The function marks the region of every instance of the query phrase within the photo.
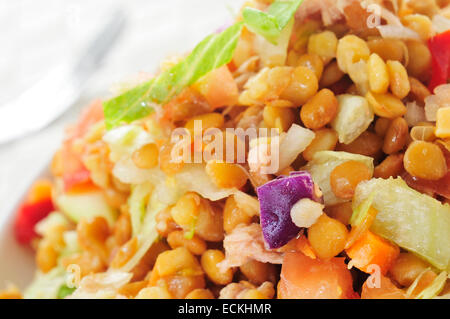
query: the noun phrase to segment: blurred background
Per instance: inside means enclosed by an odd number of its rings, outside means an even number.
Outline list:
[[[43,129],[0,146],[0,224],[26,190],[30,184],[45,168],[62,139],[65,125],[76,120],[81,108],[96,97],[108,97],[109,89],[124,80],[131,79],[140,72],[154,72],[165,57],[182,53],[193,48],[201,39],[232,20],[244,0],[45,0],[0,0],[0,37],[2,41],[0,56],[0,109],[9,103],[45,76],[54,66],[66,61],[78,60],[99,32],[117,10],[124,13],[126,21],[120,36],[108,50],[108,54],[87,82],[81,96],[71,108]],[[45,99],[52,99],[51,95],[31,106],[42,112],[51,112],[46,105]],[[23,116],[27,116],[28,111],[24,109]]]

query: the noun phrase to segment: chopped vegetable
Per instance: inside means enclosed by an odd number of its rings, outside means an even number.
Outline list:
[[[198,81],[195,86],[204,97],[210,106],[214,109],[223,106],[233,105],[237,104],[239,94],[237,85],[228,67],[226,65],[212,71]]]
[[[338,112],[335,118],[331,124],[338,134],[339,142],[346,144],[350,144],[352,142],[362,133],[366,130],[374,118],[374,114],[367,101],[364,97],[347,94],[337,96],[338,102]]]
[[[110,129],[124,122],[128,123],[146,116],[152,112],[152,103],[165,104],[184,88],[194,83],[199,79],[211,71],[224,65],[231,61],[243,24],[238,23],[217,34],[213,34],[207,37],[197,45],[188,57],[167,71],[163,72],[158,77],[104,103],[104,110],[106,127]]]
[[[429,88],[432,92],[436,86],[447,83],[447,81],[450,77],[450,30],[445,32],[444,32],[437,35],[428,40],[428,46],[430,50],[432,58],[432,77],[430,81]]]
[[[29,244],[33,238],[37,238],[37,234],[35,230],[35,225],[41,220],[54,210],[53,203],[51,199],[46,199],[36,203],[30,203],[32,204],[25,203],[21,205],[17,213],[14,228],[17,241],[22,244]]]
[[[279,164],[278,171],[281,171],[293,163],[300,153],[304,151],[312,141],[316,134],[312,131],[295,124],[293,124],[290,128],[286,135],[282,140],[280,144],[279,159]]]
[[[140,126],[136,125],[126,125],[110,130],[103,136],[103,140],[108,144],[110,151],[109,157],[114,164],[123,158],[127,157],[131,157],[132,153],[147,144],[154,142],[154,138]]]
[[[434,89],[433,95],[429,95],[424,98],[425,104],[424,111],[425,109],[425,116],[427,121],[435,122],[437,119],[437,111],[442,107],[450,107],[450,84],[444,84],[439,86]]]
[[[301,228],[302,227],[308,228],[314,224],[317,220],[323,213],[324,206],[322,204],[312,200],[308,198],[303,198],[296,203],[295,203],[290,212],[291,218],[295,225]]]
[[[347,201],[336,197],[331,188],[330,181],[330,175],[334,168],[343,163],[354,160],[365,164],[370,169],[372,174],[374,169],[373,162],[373,158],[361,155],[344,152],[326,151],[321,151],[314,154],[313,159],[303,168],[310,173],[315,183],[318,184],[323,194],[324,201],[326,206],[327,206],[341,203]]]
[[[32,240],[38,236],[38,234],[35,229],[36,224],[49,215],[54,209],[53,202],[51,196],[52,186],[50,182],[46,180],[38,180],[32,187],[24,203],[18,208],[14,226],[15,236],[18,242],[22,244],[29,244]]]
[[[397,288],[391,280],[387,277],[381,275],[379,285],[378,287],[375,282],[371,282],[371,277],[367,279],[362,288],[361,299],[407,299],[405,292],[401,289]],[[372,285],[368,285],[370,281]]]
[[[385,238],[395,243],[401,247],[417,254],[439,269],[448,271],[450,255],[450,205],[444,204],[429,196],[411,189],[401,178],[391,179],[373,179],[358,185],[353,202],[353,207],[357,207],[375,191],[372,206],[379,212],[371,228],[372,232]]]
[[[146,211],[149,198],[151,193],[153,189],[153,185],[149,183],[143,183],[133,187],[131,194],[128,200],[129,210],[131,218],[132,232],[135,237],[141,230],[142,225],[143,221]]]
[[[369,231],[366,231],[350,248],[346,249],[346,253],[351,259],[351,264],[357,268],[365,272],[370,272],[370,268],[373,264],[379,266],[382,274],[385,275],[400,252],[399,247],[390,243],[386,240],[377,235],[376,235]]]
[[[353,245],[367,230],[369,230],[378,212],[371,205],[373,201],[373,193],[367,199],[356,208],[351,217],[349,221],[352,227],[351,231],[347,240],[346,246],[345,247],[346,249]]]
[[[435,135],[440,138],[450,138],[450,107],[442,107],[444,108],[439,108],[437,112],[437,117]]]
[[[415,298],[418,299],[431,299],[437,296],[443,289],[446,283],[448,277],[448,273],[446,271],[442,271],[433,281],[432,284],[420,292]]]
[[[113,226],[117,216],[117,212],[107,204],[102,191],[91,192],[76,194],[60,194],[55,200],[56,204],[62,212],[75,222],[77,222],[84,218],[90,218],[96,216],[104,217],[108,222],[110,226]]]
[[[437,277],[436,273],[429,267],[425,269],[415,278],[415,279],[413,283],[409,286],[406,292],[406,295],[411,298],[417,298],[422,291],[429,287],[430,287]]]
[[[277,45],[279,36],[285,27],[286,27],[293,17],[303,0],[286,0],[282,1],[278,0],[272,3],[268,8],[267,13],[250,7],[244,8],[242,14],[247,27],[253,32],[262,36],[272,43]]]
[[[329,260],[312,259],[301,253],[290,252],[285,254],[282,266],[281,277],[278,287],[278,299],[345,299],[352,298],[355,294],[352,287],[352,277],[350,272],[344,262],[344,258],[340,258],[336,257]]]
[[[64,215],[59,212],[52,212],[43,219],[38,222],[35,226],[35,230],[38,235],[42,236],[42,237],[51,235],[51,232],[58,228],[68,228],[70,224],[69,220],[68,219],[64,217]]]
[[[63,267],[56,267],[46,273],[37,272],[32,283],[24,292],[24,298],[29,299],[56,299],[60,288],[65,282],[67,273]]]
[[[269,248],[278,248],[288,243],[290,240],[298,235],[300,228],[292,221],[290,212],[292,208],[300,199],[305,198],[314,199],[314,184],[310,174],[306,172],[296,172],[289,175],[291,176],[283,176],[269,182],[257,188],[257,192],[260,205],[260,216],[262,229],[265,240]]]
[[[274,44],[268,41],[262,36],[256,35],[256,38],[254,42],[254,49],[256,53],[260,56],[261,64],[265,67],[269,67],[284,66],[286,61],[288,48],[292,33],[294,23],[293,21],[285,27],[281,33],[278,38],[278,43]]]
[[[76,289],[77,288],[70,288],[65,284],[63,284],[58,291],[57,296],[58,299],[63,299],[68,296],[72,294]]]

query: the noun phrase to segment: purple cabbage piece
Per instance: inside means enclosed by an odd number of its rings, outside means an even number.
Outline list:
[[[291,172],[289,176],[282,176],[267,183],[257,188],[257,192],[260,205],[260,221],[264,238],[269,248],[273,249],[281,247],[297,236],[300,230],[291,220],[290,211],[293,205],[301,199],[306,198],[315,200],[314,187],[314,183],[310,174],[305,171],[299,171],[297,172]]]

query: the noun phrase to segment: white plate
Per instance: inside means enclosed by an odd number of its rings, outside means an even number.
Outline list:
[[[14,228],[14,223],[17,210],[25,198],[28,190],[25,190],[20,198],[10,209],[5,211],[10,211],[5,220],[0,220],[0,289],[5,288],[10,283],[12,283],[22,290],[31,282],[35,269],[34,252],[30,247],[19,244],[15,239]],[[46,167],[41,174],[30,180],[36,180],[39,178],[49,177],[50,175],[49,169]]]

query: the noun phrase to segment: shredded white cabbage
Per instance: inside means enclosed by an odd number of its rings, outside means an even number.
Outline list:
[[[24,299],[57,299],[58,292],[61,287],[65,282],[66,276],[66,272],[63,267],[56,267],[46,273],[43,273],[39,271],[36,273],[31,285],[25,290],[24,295]]]
[[[110,151],[110,157],[111,161],[115,163],[124,158],[130,157],[133,152],[143,146],[150,143],[154,142],[154,138],[141,127],[136,125],[126,125],[113,129],[109,131],[103,136],[103,140],[108,144]]]
[[[81,281],[78,288],[67,298],[72,299],[107,299],[126,298],[117,293],[119,289],[130,281],[132,277],[131,273],[114,270],[111,270],[104,273],[91,274],[84,277]]]
[[[444,84],[439,86],[434,89],[434,95],[431,95],[425,98],[425,113],[427,121],[436,121],[437,115],[437,110],[442,107],[450,107],[450,84]]]

